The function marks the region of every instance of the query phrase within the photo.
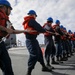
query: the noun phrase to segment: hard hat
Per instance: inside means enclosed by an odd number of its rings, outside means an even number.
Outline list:
[[[37,18],[37,15],[35,11],[34,10],[30,10],[28,13],[28,15],[35,15]]]
[[[57,24],[60,24],[60,21],[58,20],[57,19],[55,23]]]
[[[60,28],[63,28],[63,25],[61,25]]]
[[[12,9],[11,4],[6,0],[0,0],[0,5],[6,5],[4,6],[10,7],[11,11]]]
[[[71,30],[68,30],[69,33],[71,33]]]
[[[64,30],[66,30],[65,26],[64,28],[63,26]]]
[[[46,20],[49,21],[53,22],[53,18],[50,17]]]

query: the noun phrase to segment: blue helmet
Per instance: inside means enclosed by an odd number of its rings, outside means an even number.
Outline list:
[[[10,7],[11,11],[12,9],[11,4],[6,0],[0,0],[0,5],[6,5],[4,6]]]
[[[60,28],[64,28],[62,24],[60,27]]]
[[[66,30],[65,26],[64,29],[65,30]]]
[[[60,21],[58,20],[57,19],[55,23],[57,24],[60,24]]]
[[[37,18],[37,15],[35,11],[34,10],[30,10],[28,13],[28,15],[35,15]]]
[[[70,33],[72,33],[72,31],[70,30],[67,31]]]
[[[46,20],[49,21],[53,22],[53,18],[50,17]]]

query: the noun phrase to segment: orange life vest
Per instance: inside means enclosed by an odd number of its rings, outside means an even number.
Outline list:
[[[74,41],[75,41],[75,38],[73,33],[72,36],[71,40]]]
[[[31,28],[28,24],[31,19],[35,19],[34,20],[36,19],[32,16],[26,16],[24,19],[23,25],[24,29],[24,30],[28,29],[32,31],[34,31],[35,30],[37,32],[27,32],[27,33],[35,35],[39,34],[32,26]],[[25,32],[25,34],[26,34],[26,33]]]
[[[5,13],[6,12],[3,12],[0,8],[0,25],[6,27],[6,22],[9,18],[8,17]],[[0,30],[0,37],[3,37],[7,35],[7,32],[3,31]]]
[[[65,35],[61,36],[62,41],[63,40],[66,40],[67,39],[66,35]],[[67,33],[67,31],[63,29],[61,30],[65,33]]]
[[[55,29],[57,29],[55,28],[59,25],[53,25],[52,28]]]
[[[46,36],[50,36],[51,34],[47,32],[45,32],[44,35]],[[47,25],[49,24],[47,23],[46,22],[43,26],[43,28]]]

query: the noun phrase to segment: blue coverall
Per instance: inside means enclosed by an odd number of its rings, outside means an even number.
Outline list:
[[[49,64],[50,66],[50,56],[54,56],[55,54],[54,44],[52,36],[52,34],[51,34],[47,36],[44,36],[45,46],[46,46],[45,53],[45,58],[48,66]],[[51,32],[55,33],[51,26],[50,27],[47,23],[47,25],[45,25],[44,29]]]
[[[29,56],[28,65],[28,69],[34,69],[35,65],[37,61],[40,62],[41,65],[44,66],[45,66],[42,53],[41,49],[38,42],[36,38],[37,38],[37,35],[33,35],[33,34],[26,33],[26,45],[29,52]],[[31,19],[28,24],[30,26],[36,30],[37,32],[41,32],[42,33],[46,32],[41,26],[40,24],[35,21],[36,20]]]
[[[5,44],[6,43],[2,42],[0,44],[0,68],[2,69],[3,73],[3,75],[14,75],[11,64],[11,60],[9,56],[8,51],[7,52]]]
[[[56,56],[58,61],[60,59],[58,58],[62,56],[62,46],[61,39],[61,35],[64,35],[63,34],[61,30],[60,31],[60,26],[57,26],[55,29],[56,32],[60,34],[60,35],[55,35],[55,39],[56,51]]]

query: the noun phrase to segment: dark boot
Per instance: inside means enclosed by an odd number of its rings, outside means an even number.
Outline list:
[[[31,75],[32,69],[28,69],[27,73],[25,74],[27,75]]]
[[[60,61],[66,61],[67,59],[61,56],[60,57]]]
[[[47,64],[46,67],[52,69],[56,69],[54,67],[49,64]]]
[[[63,58],[60,58],[60,61],[67,61],[68,59],[68,58],[63,56]]]
[[[60,57],[60,61],[63,61],[63,57],[61,55]]]
[[[70,52],[69,54],[68,52],[67,57],[71,57]]]
[[[52,58],[52,63],[50,64],[58,64],[60,63],[56,62],[54,58]]]
[[[61,61],[67,61],[68,59],[65,53],[63,53],[63,57]]]
[[[63,63],[63,62],[62,60],[61,62],[59,57],[57,57],[57,62],[59,63]]]
[[[42,66],[42,71],[47,72],[51,72],[53,70],[51,68],[44,66],[43,68]]]
[[[60,60],[58,56],[57,59],[58,62]]]

